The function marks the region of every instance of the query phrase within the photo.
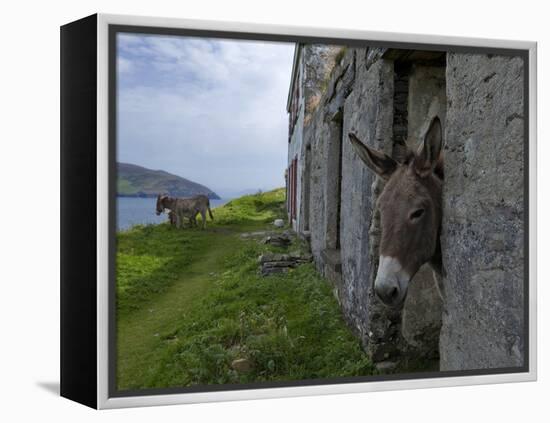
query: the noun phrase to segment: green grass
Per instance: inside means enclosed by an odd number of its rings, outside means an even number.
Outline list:
[[[247,224],[269,223],[278,217],[282,218],[284,213],[285,189],[278,189],[272,191],[244,196],[229,202],[223,206],[215,209],[215,221],[217,224],[237,226]]]
[[[135,187],[133,186],[131,182],[125,179],[118,178],[117,183],[117,193],[120,195],[131,195],[136,194],[139,190]]]
[[[264,252],[283,250],[261,244],[257,239],[241,238],[240,233],[265,229],[272,230],[271,220],[284,214],[284,189],[243,197],[214,210],[215,222],[208,220],[206,230],[194,229],[177,230],[166,225],[140,226],[118,234],[117,273],[117,384],[119,389],[133,389],[269,381],[282,381],[373,374],[373,367],[344,322],[328,282],[318,275],[312,264],[303,265],[289,273],[263,278],[258,273],[258,256]],[[230,366],[234,359],[246,359],[251,365],[250,371],[239,373]],[[304,246],[292,245],[290,251]]]
[[[195,230],[177,230],[166,224],[158,225],[137,226],[128,231],[117,234],[117,310],[121,316],[130,311],[139,309],[146,303],[151,301],[155,295],[163,292],[181,278],[180,272],[205,253],[208,247],[208,242],[212,237],[210,233],[202,234]]]

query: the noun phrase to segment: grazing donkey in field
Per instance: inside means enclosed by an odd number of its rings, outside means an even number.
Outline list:
[[[202,227],[204,230],[206,223],[206,212],[208,211],[211,219],[214,220],[210,207],[210,203],[208,197],[204,195],[199,195],[189,198],[176,198],[158,194],[157,199],[156,214],[159,215],[168,209],[175,214],[175,223],[176,227],[181,228],[183,224],[183,219],[187,217],[190,221],[192,226],[196,225],[196,216],[199,212],[202,217]],[[173,218],[171,217],[171,223]]]
[[[379,266],[375,281],[374,291],[383,303],[392,307],[401,307],[406,297],[409,283],[423,264],[429,263],[434,270],[434,277],[440,293],[443,298],[442,288],[439,282],[443,270],[442,265],[440,237],[440,229],[442,217],[442,193],[443,177],[442,132],[440,119],[436,116],[430,124],[422,145],[417,153],[412,152],[404,143],[403,162],[398,162],[387,155],[372,149],[363,144],[354,134],[350,133],[349,138],[356,152],[369,169],[387,182],[377,202],[380,213],[381,225],[381,236]]]

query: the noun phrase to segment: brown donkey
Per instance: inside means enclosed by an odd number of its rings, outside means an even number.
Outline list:
[[[377,202],[380,213],[381,225],[380,259],[374,287],[376,294],[384,304],[393,307],[400,307],[406,298],[408,285],[421,266],[426,263],[432,265],[437,283],[442,271],[441,247],[439,238],[442,215],[442,194],[443,176],[442,131],[439,117],[434,117],[425,136],[423,144],[416,154],[404,146],[403,160],[399,163],[387,155],[372,149],[363,144],[354,134],[350,133],[349,138],[357,153],[368,168],[387,182]]]
[[[199,195],[189,198],[177,198],[159,194],[157,197],[156,210],[157,216],[161,214],[167,209],[175,215],[175,225],[178,229],[183,226],[183,219],[188,218],[192,226],[196,226],[196,216],[200,213],[202,217],[202,229],[204,229],[206,225],[206,211],[209,214],[211,219],[214,219],[210,206],[209,198],[205,195]],[[170,222],[173,224],[174,215],[170,216]]]

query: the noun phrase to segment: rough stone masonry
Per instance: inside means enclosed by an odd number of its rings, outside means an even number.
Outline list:
[[[372,48],[331,48],[302,49],[304,67],[300,73],[300,60],[294,62],[307,88],[300,90],[300,103],[307,106],[307,120],[299,118],[289,138],[289,161],[296,158],[298,163],[297,215],[293,225],[299,233],[310,239],[312,255],[318,270],[330,280],[347,321],[375,362],[416,357],[440,360],[441,370],[456,370],[518,366],[522,364],[525,336],[523,329],[523,60],[514,57]],[[418,145],[429,121],[437,114],[443,122],[446,140],[445,157],[444,220],[442,229],[445,299],[444,305],[434,285],[430,269],[426,266],[414,277],[403,311],[385,308],[374,296],[372,286],[377,271],[380,227],[376,201],[384,185],[366,169],[346,141],[348,132],[354,131],[366,144],[397,158],[399,140],[406,139],[412,147]],[[311,67],[323,61],[322,72],[313,72]]]
[[[444,215],[442,238],[443,259],[447,274],[445,279],[446,303],[440,342],[441,369],[456,370],[522,366],[525,348],[524,317],[524,257],[524,163],[523,158],[524,124],[523,107],[524,71],[523,60],[517,57],[459,54],[447,54],[447,97],[448,101],[445,156]]]

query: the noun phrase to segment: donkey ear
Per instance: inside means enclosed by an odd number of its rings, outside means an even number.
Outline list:
[[[440,120],[438,117],[434,117],[425,136],[422,147],[415,161],[417,171],[421,176],[425,176],[435,169],[439,159],[442,147],[442,129]]]
[[[349,139],[356,152],[368,168],[384,179],[388,179],[397,167],[397,162],[387,155],[370,148],[363,144],[353,133],[349,133]]]

